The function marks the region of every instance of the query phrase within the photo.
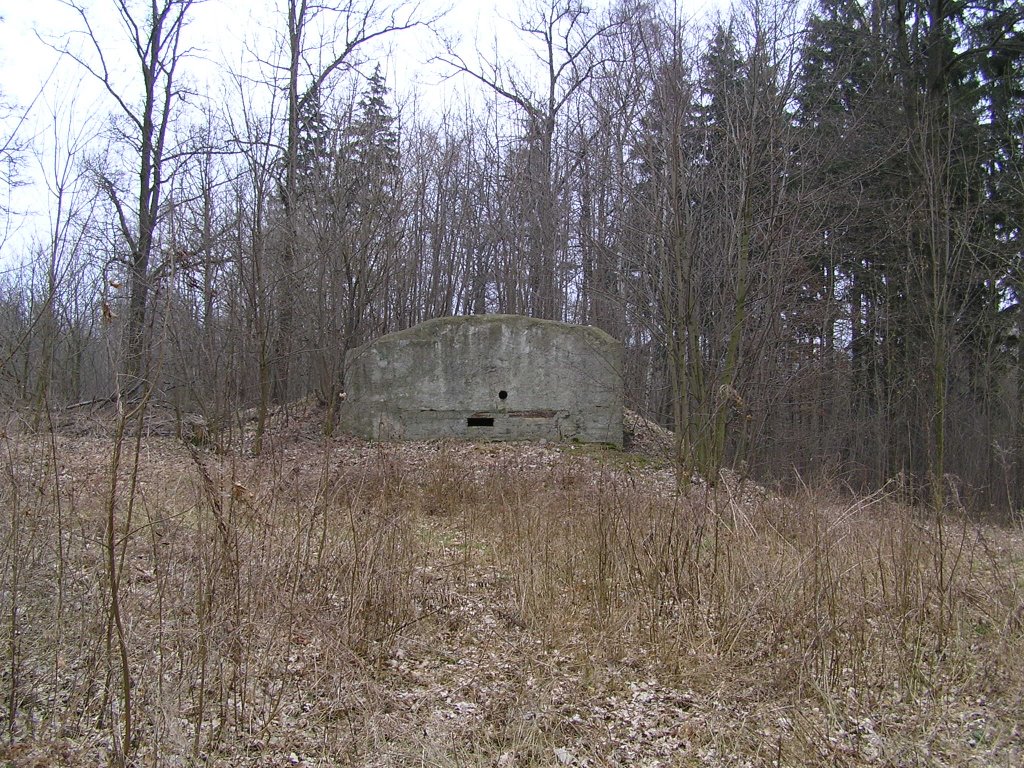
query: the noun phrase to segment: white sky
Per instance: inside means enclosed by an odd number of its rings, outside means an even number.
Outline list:
[[[28,118],[17,134],[22,141],[33,144],[44,158],[27,157],[21,172],[25,185],[16,190],[8,206],[15,212],[7,222],[0,221],[0,263],[11,263],[15,251],[22,251],[32,232],[46,224],[46,193],[40,182],[40,162],[46,162],[47,148],[52,145],[53,113],[61,113],[66,133],[91,124],[94,131],[100,130],[114,105],[97,83],[72,61],[60,58],[44,41],[56,44],[71,31],[82,27],[79,17],[56,0],[0,0],[0,95]],[[273,45],[285,17],[283,0],[197,0],[190,12],[190,22],[183,39],[195,51],[184,72],[191,86],[215,100],[223,100],[225,71],[254,71],[253,51],[273,59]],[[389,86],[399,101],[416,91],[422,107],[436,108],[457,97],[458,90],[476,87],[464,77],[446,81],[440,68],[427,62],[439,49],[438,39],[426,29],[386,37],[372,56],[383,64]],[[519,0],[420,0],[424,16],[431,16],[445,6],[450,9],[440,25],[447,35],[460,37],[466,59],[472,61],[474,39],[482,51],[492,51],[496,45],[503,59],[516,56],[517,37],[507,20],[519,16]],[[83,0],[96,15],[99,36],[121,41],[125,32],[116,26],[110,0]],[[123,65],[126,84],[136,81],[130,53],[111,59]],[[717,7],[719,0],[683,0],[686,7],[698,13],[704,4]],[[0,124],[0,144],[10,133],[10,120]],[[591,0],[589,6],[605,7],[606,0]]]
[[[58,62],[59,57],[44,41],[60,44],[61,38],[82,27],[77,15],[55,0],[0,0],[0,93],[23,108],[33,102],[47,78],[56,90],[66,95],[69,88],[83,95],[101,96],[100,89],[71,61]],[[285,18],[282,0],[197,0],[189,12],[190,21],[184,39],[194,52],[187,66],[189,78],[212,85],[227,70],[252,70],[254,51],[262,57],[271,58],[273,45]],[[400,94],[420,84],[438,86],[439,74],[426,65],[432,53],[437,51],[437,41],[428,30],[420,29],[384,38],[373,55],[385,63],[389,87]],[[492,37],[500,15],[515,16],[516,0],[448,0],[450,10],[441,23],[447,31],[469,41],[477,34],[484,40]],[[83,0],[96,19],[98,34],[113,41],[123,39],[124,31],[118,28],[108,0]],[[420,0],[425,16],[435,15],[445,6],[444,0]],[[131,64],[130,56],[121,57],[126,66]]]

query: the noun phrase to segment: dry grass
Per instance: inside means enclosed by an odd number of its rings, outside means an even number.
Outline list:
[[[733,480],[678,496],[669,474],[618,454],[527,445],[377,445],[317,438],[292,430],[261,457],[197,452],[163,437],[140,442],[137,463],[129,440],[112,490],[111,437],[7,436],[3,441],[1,548],[3,745],[0,760],[12,765],[300,765],[433,766],[650,765],[1020,765],[1023,759],[1024,551],[1020,531],[925,515],[882,495],[853,502],[812,493],[783,499]],[[123,624],[123,659],[111,607],[116,592]]]

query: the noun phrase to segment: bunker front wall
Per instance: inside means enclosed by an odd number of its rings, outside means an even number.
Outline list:
[[[347,400],[341,408],[341,426],[348,432],[371,439],[428,439],[451,437],[500,440],[523,439],[574,440],[622,445],[622,349],[620,343],[599,329],[515,316],[490,315],[432,320],[402,332],[390,334],[350,352],[346,358]]]

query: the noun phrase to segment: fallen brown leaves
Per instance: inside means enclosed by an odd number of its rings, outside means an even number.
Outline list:
[[[197,452],[165,436],[148,436],[123,467],[115,501],[124,556],[120,578],[129,633],[138,741],[126,756],[135,765],[353,766],[1018,765],[1024,759],[1022,633],[1014,619],[1024,591],[1024,550],[1019,531],[924,516],[886,499],[780,498],[729,475],[713,487],[691,482],[681,494],[673,471],[656,460],[581,446],[446,443],[380,444],[324,437],[313,411],[277,421],[263,454]],[[103,764],[116,758],[111,726],[121,713],[108,638],[101,510],[109,499],[111,438],[96,426],[72,434],[6,437],[3,610],[5,734],[0,760],[14,766]]]

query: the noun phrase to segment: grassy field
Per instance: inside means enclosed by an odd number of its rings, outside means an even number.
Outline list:
[[[671,470],[645,457],[590,448],[456,443],[380,444],[325,438],[299,424],[273,432],[263,455],[198,449],[168,437],[117,438],[113,425],[37,434],[10,428],[3,436],[0,537],[2,764],[17,766],[333,766],[1018,766],[1024,763],[1024,538],[1019,527],[975,524],[952,509],[943,517],[903,505],[896,490],[859,500],[811,488],[785,497],[728,475],[713,487],[695,484],[680,494]]]

